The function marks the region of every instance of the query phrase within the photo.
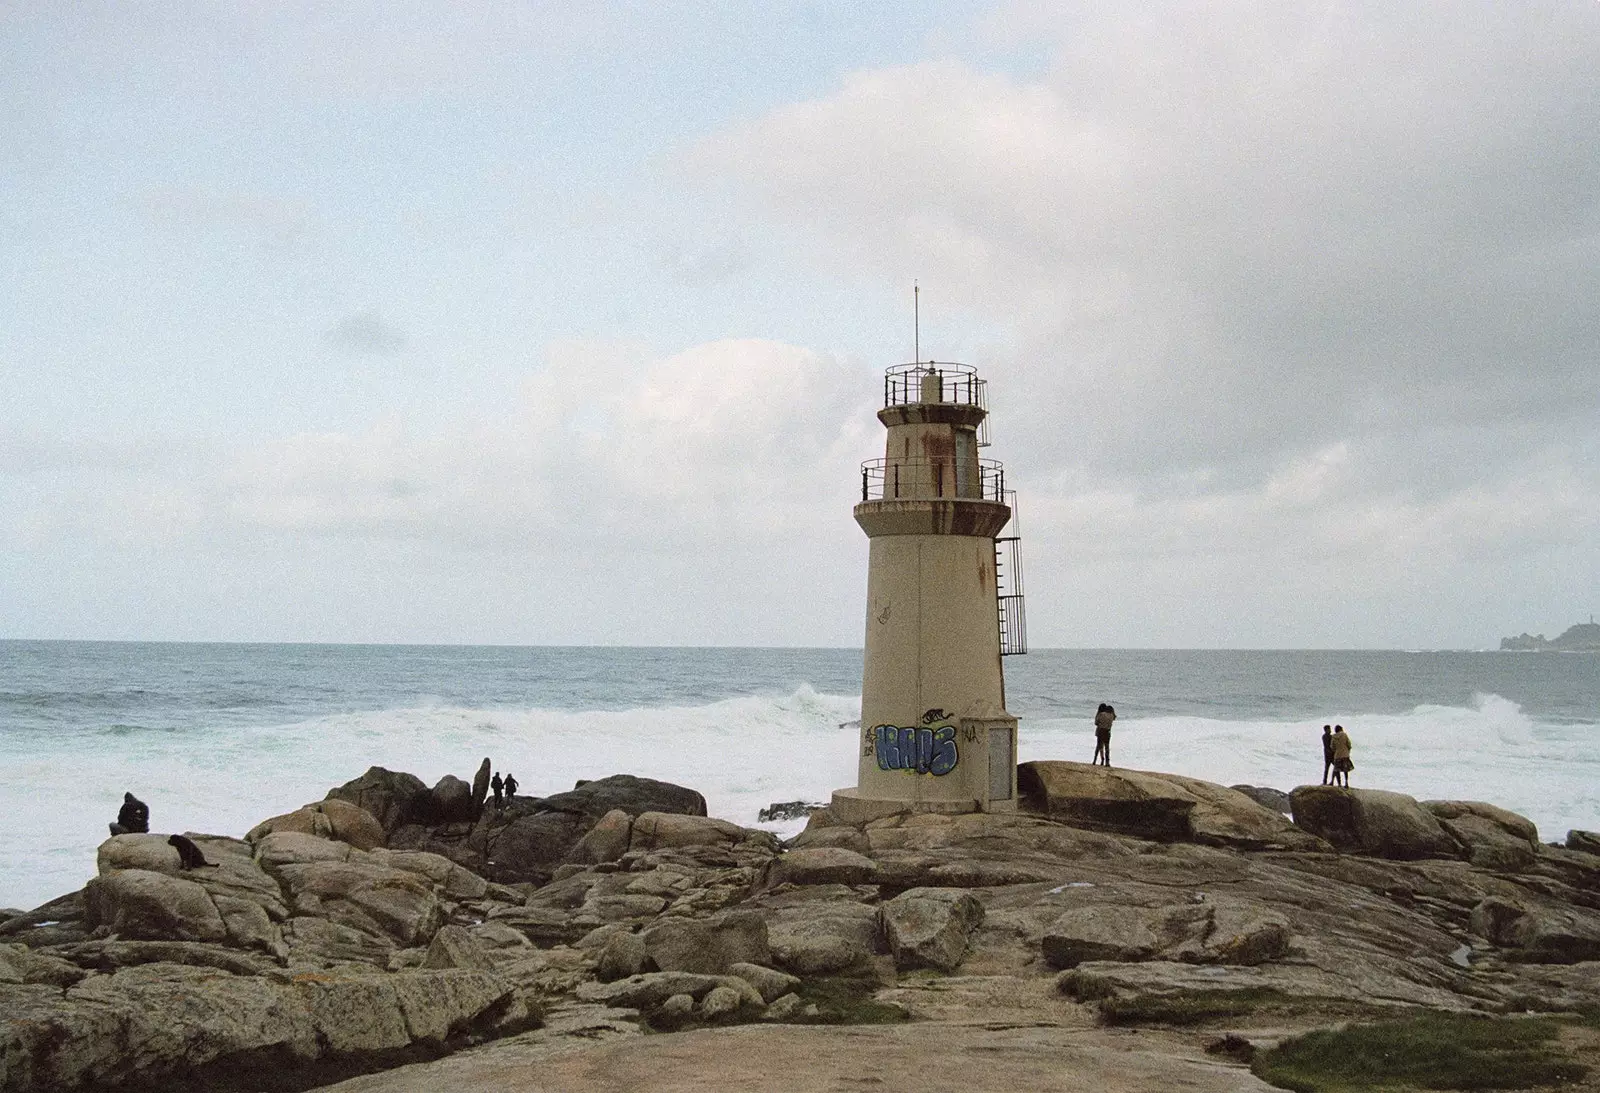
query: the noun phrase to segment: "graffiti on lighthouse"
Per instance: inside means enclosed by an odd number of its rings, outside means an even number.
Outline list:
[[[943,709],[927,710],[918,726],[874,725],[864,733],[864,754],[875,755],[879,770],[938,776],[949,774],[959,765],[957,729]]]

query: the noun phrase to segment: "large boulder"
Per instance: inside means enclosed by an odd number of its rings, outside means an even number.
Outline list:
[[[1564,845],[1567,849],[1574,850],[1594,855],[1600,855],[1600,833],[1579,829],[1572,829],[1568,831]]]
[[[1480,868],[1505,872],[1520,872],[1531,866],[1538,856],[1539,846],[1537,829],[1533,822],[1520,815],[1487,803],[1471,801],[1423,801],[1420,805],[1436,818],[1443,829],[1465,849],[1469,860]]]
[[[783,967],[801,977],[838,974],[858,974],[868,970],[880,948],[880,934],[876,908],[855,901],[846,890],[840,890],[835,898],[803,899],[781,904],[768,915],[768,936],[773,957]]]
[[[702,816],[652,812],[644,812],[632,822],[629,849],[639,851],[692,846],[730,846],[739,841],[747,834],[744,829],[728,821]]]
[[[422,963],[423,969],[449,969],[488,970],[493,966],[485,948],[463,927],[453,924],[445,924],[435,933],[429,944]]]
[[[1519,959],[1527,963],[1569,964],[1600,960],[1600,913],[1581,907],[1561,907],[1539,904],[1529,906],[1499,896],[1491,896],[1478,902],[1471,911],[1469,929],[1498,947],[1515,950]]]
[[[613,809],[620,809],[636,817],[648,812],[657,812],[696,816],[707,816],[705,798],[697,791],[663,781],[629,775],[614,775],[602,779],[580,781],[573,790],[541,799],[540,806],[546,809],[581,813],[594,822]]]
[[[616,861],[629,850],[634,818],[622,809],[613,809],[605,814],[579,841],[568,854],[568,862],[583,864],[593,864]]]
[[[1020,801],[1029,810],[1074,826],[1156,839],[1184,839],[1190,834],[1189,816],[1198,802],[1194,795],[1163,779],[1135,771],[1062,761],[1037,761],[1018,764],[1018,789]]]
[[[399,851],[379,849],[372,852],[365,860],[373,864],[406,872],[425,878],[441,896],[456,900],[481,900],[488,892],[490,884],[483,878],[443,856],[421,851]]]
[[[430,794],[432,813],[435,822],[446,824],[457,823],[470,823],[476,820],[479,810],[475,804],[472,785],[455,776],[446,774],[436,783]]]
[[[426,944],[443,921],[443,910],[430,882],[417,874],[364,860],[340,862],[325,861],[279,866],[275,873],[290,896],[294,914],[322,918],[372,934],[386,937],[403,946]]]
[[[1162,960],[1199,964],[1254,965],[1285,956],[1292,932],[1286,919],[1278,913],[1250,904],[1208,901],[1155,907],[1133,907],[1114,904],[1098,904],[1074,908],[1063,913],[1045,931],[1041,944],[1043,955],[1053,967],[1066,968],[1093,961],[1134,962]]]
[[[1260,787],[1248,784],[1235,784],[1230,788],[1243,794],[1269,810],[1288,815],[1291,810],[1289,793],[1270,787]]]
[[[642,938],[648,959],[661,971],[681,971],[715,975],[728,974],[731,965],[743,963],[766,965],[771,962],[767,923],[760,914],[749,911],[734,911],[708,919],[665,918],[643,932]]]
[[[312,975],[269,977],[221,973],[215,968],[154,962],[89,977],[68,989],[39,985],[0,986],[0,1061],[0,1088],[15,1090],[118,1087],[165,1088],[169,1082],[191,1088],[279,1085],[301,1088],[392,1060],[397,1052],[415,1048],[435,1054],[453,1036],[515,1031],[537,1022],[505,981],[482,971],[415,971],[390,974],[349,967]]]
[[[381,823],[365,809],[344,799],[331,798],[306,805],[296,811],[271,818],[255,826],[245,837],[252,844],[275,832],[295,832],[343,842],[364,851],[384,845],[386,833]]]
[[[360,807],[376,818],[387,833],[392,833],[403,824],[427,821],[432,798],[428,788],[417,776],[403,772],[393,772],[381,767],[374,766],[361,776],[329,791],[327,798],[347,801]]]
[[[1173,774],[1152,775],[1193,795],[1197,803],[1188,816],[1189,838],[1202,844],[1248,850],[1275,848],[1302,850],[1327,850],[1323,841],[1297,827],[1287,819],[1282,810],[1264,805],[1239,790],[1201,780]]]
[[[1114,768],[1061,761],[1037,761],[1018,765],[1019,794],[1026,809],[1074,826],[1159,840],[1183,840],[1242,849],[1286,848],[1311,850],[1327,848],[1285,819],[1281,812],[1261,805],[1239,790],[1179,775]]]
[[[280,886],[252,857],[250,844],[240,840],[190,833],[211,865],[184,870],[175,849],[160,835],[122,835],[105,840],[97,855],[100,875],[94,886],[95,905],[85,924],[90,930],[103,926],[123,937],[153,940],[213,940],[281,955],[284,947],[277,925],[290,914]],[[285,834],[274,838],[302,840],[350,853],[349,846],[302,835]],[[223,937],[214,937],[213,913],[222,920]]]
[[[872,859],[847,848],[823,846],[789,851],[775,861],[769,880],[773,886],[781,884],[812,885],[837,884],[853,885],[873,883],[877,880],[878,866]]]
[[[208,891],[199,882],[145,869],[119,869],[91,879],[84,888],[86,923],[91,930],[102,926],[122,938],[133,939],[221,942],[228,938],[227,925]]]
[[[879,906],[879,918],[884,940],[899,969],[906,970],[925,967],[947,972],[953,971],[964,958],[972,935],[984,919],[984,907],[973,895],[959,888],[915,888],[902,893]]]
[[[1409,796],[1394,792],[1318,785],[1298,787],[1290,794],[1294,823],[1324,839],[1338,849],[1398,860],[1462,857],[1462,849],[1456,840],[1444,829],[1434,815]]]
[[[484,844],[482,874],[489,879],[501,883],[530,882],[543,885],[549,882],[559,866],[569,861],[573,851],[594,820],[579,812],[557,811],[519,811],[533,803],[519,801],[514,809],[508,808],[497,817],[480,825]]]

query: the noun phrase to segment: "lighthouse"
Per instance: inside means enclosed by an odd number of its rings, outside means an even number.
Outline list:
[[[971,366],[920,361],[887,369],[879,419],[887,429],[884,458],[863,463],[855,519],[870,540],[857,786],[835,791],[831,808],[848,823],[909,811],[966,812],[1015,810],[1017,720],[1006,711],[1002,658],[1025,650],[1018,537],[1001,535],[1013,518],[1014,497],[1006,490],[1002,464],[979,456],[988,439],[985,385]]]

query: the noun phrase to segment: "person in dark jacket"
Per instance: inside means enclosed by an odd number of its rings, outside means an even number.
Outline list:
[[[512,800],[516,791],[518,784],[514,776],[508,772],[505,777],[503,783],[503,787],[507,805]]]
[[[123,803],[118,814],[117,821],[110,825],[111,834],[149,833],[149,807],[130,793],[125,792]]]
[[[1092,763],[1110,767],[1109,755],[1111,728],[1116,716],[1114,708],[1106,703],[1100,703],[1094,721],[1096,740],[1096,748]]]
[[[1334,784],[1349,788],[1349,773],[1353,768],[1353,763],[1350,758],[1352,743],[1342,725],[1336,725],[1332,737],[1332,747],[1334,776]]]
[[[496,772],[491,779],[490,786],[492,791],[494,808],[497,812],[502,809],[503,780],[500,774]]]
[[[1328,785],[1334,761],[1332,735],[1332,726],[1325,723],[1322,734],[1322,743],[1324,764],[1322,778],[1322,785]]]

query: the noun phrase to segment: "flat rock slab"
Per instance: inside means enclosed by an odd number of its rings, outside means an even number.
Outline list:
[[[739,1090],[745,1093],[838,1093],[842,1090],[917,1090],[921,1093],[971,1093],[975,1090],[1028,1090],[1043,1093],[1147,1093],[1152,1090],[1184,1090],[1193,1093],[1277,1093],[1238,1064],[1206,1056],[1192,1036],[1164,1032],[1054,1027],[989,1028],[973,1025],[916,1022],[904,1025],[827,1027],[783,1025],[751,1025],[667,1035],[613,1038],[585,1051],[540,1050],[535,1035],[324,1087],[327,1093],[499,1093],[509,1089],[535,1093],[699,1093],[709,1090]]]

